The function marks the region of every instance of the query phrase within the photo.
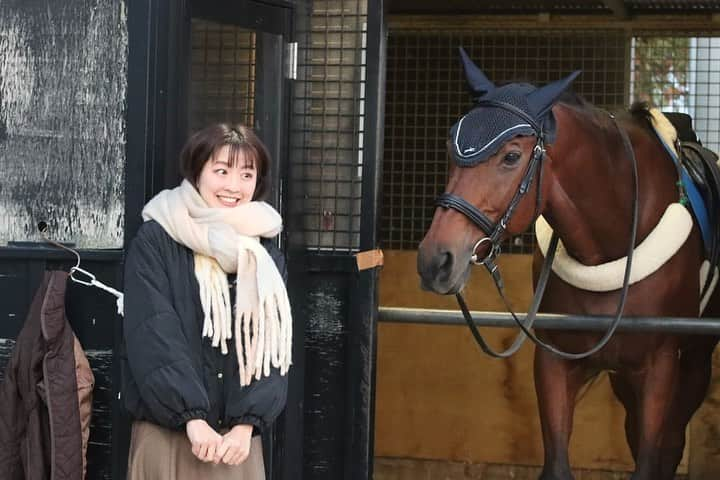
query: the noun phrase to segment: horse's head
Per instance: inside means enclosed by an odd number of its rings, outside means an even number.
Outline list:
[[[551,110],[553,105],[579,72],[540,88],[527,84],[511,84],[495,87],[461,49],[461,54],[468,83],[476,105],[452,127],[447,144],[450,163],[450,172],[445,194],[441,196],[430,227],[419,247],[417,266],[423,288],[442,294],[456,293],[465,285],[472,263],[492,262],[499,249],[499,244],[506,236],[524,232],[539,212],[541,197],[537,185],[541,176],[545,142],[550,143],[555,133],[555,122]]]

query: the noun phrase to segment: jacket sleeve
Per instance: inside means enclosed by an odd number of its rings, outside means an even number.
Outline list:
[[[227,408],[226,415],[229,419],[229,427],[241,424],[247,424],[252,425],[261,432],[271,425],[284,408],[286,404],[287,397],[288,379],[287,375],[280,375],[279,369],[271,368],[270,376],[263,377],[259,380],[253,380],[248,386],[240,387],[238,378],[233,382],[234,386],[228,391]]]
[[[248,386],[240,387],[239,378],[235,378],[227,394],[227,415],[230,427],[240,424],[247,424],[252,425],[261,432],[271,425],[285,407],[287,399],[288,381],[289,372],[285,375],[281,375],[279,370],[271,367],[270,376],[264,376],[259,380],[253,380]],[[283,253],[272,244],[266,243],[265,245],[274,261],[286,285],[288,276],[286,263]],[[235,364],[235,370],[237,367],[236,359],[232,359]]]
[[[147,419],[169,428],[181,428],[188,420],[197,418],[205,419],[209,408],[209,400],[201,375],[201,359],[195,358],[180,325],[180,320],[171,300],[170,279],[168,275],[168,254],[172,240],[145,224],[131,244],[126,261],[124,286],[125,294],[124,337],[131,376],[137,385],[144,406],[153,418]]]

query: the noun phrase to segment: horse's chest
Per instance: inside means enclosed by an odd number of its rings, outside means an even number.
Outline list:
[[[599,352],[584,360],[585,364],[594,369],[601,370],[626,370],[643,369],[647,367],[648,357],[648,352],[654,352],[668,343],[669,336],[643,333],[629,333],[617,332],[604,348]],[[598,333],[553,331],[541,336],[559,349],[569,352],[579,352],[586,351],[595,346],[600,341],[602,334]],[[667,345],[671,350],[673,345]]]

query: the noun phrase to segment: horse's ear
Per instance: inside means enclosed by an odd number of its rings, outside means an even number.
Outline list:
[[[579,69],[566,77],[537,89],[527,96],[528,104],[535,114],[536,118],[542,117],[553,105],[564,91],[568,88],[570,84],[581,72]]]
[[[471,92],[475,96],[481,96],[495,88],[495,86],[472,61],[462,47],[459,47],[462,63],[465,73],[467,82]]]

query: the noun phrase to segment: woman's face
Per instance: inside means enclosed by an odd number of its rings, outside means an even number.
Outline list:
[[[229,156],[230,150],[228,146],[224,146],[211,158],[205,164],[197,180],[197,190],[210,208],[231,208],[251,201],[257,184],[257,173],[253,161],[249,166],[243,157],[238,158],[234,166],[230,166]]]

